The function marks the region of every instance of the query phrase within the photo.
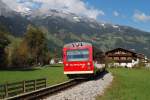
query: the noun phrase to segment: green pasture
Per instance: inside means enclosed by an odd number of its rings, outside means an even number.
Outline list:
[[[32,80],[42,78],[47,78],[47,84],[50,85],[56,84],[64,81],[68,80],[67,76],[63,74],[63,66],[59,64],[60,65],[49,65],[41,67],[38,67],[29,69],[19,70],[21,69],[5,70],[0,70],[0,84],[10,83],[15,82],[17,82],[25,80]]]
[[[118,68],[114,68],[112,69],[108,69],[110,73],[111,71],[112,75],[113,73],[114,79],[111,86],[108,88],[106,90],[103,96],[99,96],[98,95],[97,100],[150,100],[150,70],[146,69],[142,68],[144,69],[132,69]]]

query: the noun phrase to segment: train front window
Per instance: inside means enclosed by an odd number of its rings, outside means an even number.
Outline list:
[[[68,50],[67,53],[67,61],[85,61],[89,60],[89,50],[87,49],[84,49],[80,50]]]

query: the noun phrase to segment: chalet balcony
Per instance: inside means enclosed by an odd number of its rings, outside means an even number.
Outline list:
[[[132,57],[132,54],[109,54],[106,56],[111,57]]]

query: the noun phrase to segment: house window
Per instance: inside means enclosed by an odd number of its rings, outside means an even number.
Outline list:
[[[109,60],[112,60],[112,57],[108,57]]]
[[[133,58],[129,57],[128,56],[127,60],[131,60]]]
[[[121,57],[121,60],[126,60],[126,57]]]
[[[114,60],[119,60],[119,57],[114,57]]]

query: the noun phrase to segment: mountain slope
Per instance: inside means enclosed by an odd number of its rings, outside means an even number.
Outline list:
[[[10,16],[14,13],[17,13],[13,11],[7,6],[7,5],[0,0],[0,16],[5,16],[6,17]]]
[[[84,41],[91,42],[91,43],[105,51],[108,50],[118,47],[123,47],[129,49],[133,49],[138,52],[144,53],[150,57],[150,33],[139,30],[131,27],[125,26],[115,25],[106,23],[98,22],[95,20],[80,16],[78,16],[72,13],[59,11],[55,10],[48,10],[50,11],[46,13],[48,14],[43,14],[38,11],[34,11],[28,15],[27,16],[23,16],[19,13],[16,12],[12,10],[3,3],[0,0],[0,30],[5,29],[12,33],[13,35],[19,37],[17,36],[22,37],[26,31],[27,27],[29,24],[34,25],[38,27],[46,34],[48,39],[48,43],[50,50],[54,52],[54,49],[57,48],[58,52],[61,53],[61,49],[65,43],[73,42],[78,41]]]
[[[12,33],[14,34],[12,35],[19,36],[23,36],[23,35],[25,32],[28,24],[30,24],[30,22],[26,17],[22,16],[21,15],[21,14],[16,12],[12,10],[4,3],[0,0],[0,26],[2,26],[6,28],[7,28],[8,31]]]

